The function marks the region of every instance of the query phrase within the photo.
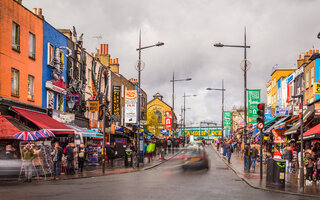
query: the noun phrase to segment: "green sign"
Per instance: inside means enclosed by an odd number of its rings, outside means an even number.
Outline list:
[[[186,137],[188,135],[193,135],[195,138],[200,137],[201,137],[205,139],[213,139],[217,137],[221,137],[222,135],[221,131],[222,133],[221,127],[194,127],[190,128],[186,128],[185,130],[181,129],[179,135],[183,136],[185,133]]]
[[[231,128],[231,111],[225,111],[224,114],[224,129],[226,130],[230,130]]]
[[[257,106],[260,102],[260,89],[256,89],[254,90],[248,90],[248,124],[255,124],[256,122],[257,116],[258,118],[257,111]]]

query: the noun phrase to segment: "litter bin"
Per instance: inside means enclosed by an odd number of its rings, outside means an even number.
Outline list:
[[[267,162],[267,172],[266,181],[266,185],[270,187],[279,187],[284,188],[285,186],[285,175],[286,161],[282,159],[275,158],[273,159],[268,159]]]
[[[125,151],[125,167],[131,167],[133,166],[132,151],[131,149],[127,148]]]

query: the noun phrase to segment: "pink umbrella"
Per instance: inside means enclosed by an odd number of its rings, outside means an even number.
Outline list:
[[[32,133],[27,131],[23,131],[21,132],[20,132],[14,135],[13,137],[16,139],[27,141],[34,141],[38,139],[38,137]]]

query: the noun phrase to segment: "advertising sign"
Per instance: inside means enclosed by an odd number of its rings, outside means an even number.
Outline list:
[[[167,136],[169,136],[169,130],[165,129],[161,129],[160,132],[160,134]]]
[[[289,108],[276,108],[276,116],[278,117],[285,116],[289,116]]]
[[[54,110],[53,110],[52,114],[52,118],[62,123],[74,123],[75,119],[75,114],[63,112],[58,111]]]
[[[113,92],[112,109],[113,121],[120,121],[120,88],[122,87],[118,86],[113,86]]]
[[[320,83],[314,83],[314,94],[320,94]]]
[[[231,111],[225,111],[224,114],[224,129],[226,130],[230,130],[231,128]]]
[[[92,100],[88,101],[88,108],[89,112],[94,112],[99,111],[99,101],[97,100]]]
[[[257,116],[258,118],[257,111],[258,110],[257,106],[260,102],[260,89],[257,89],[253,90],[248,90],[248,124],[255,124],[256,122]]]
[[[125,96],[125,123],[136,123],[137,121],[137,91],[135,90],[127,90]]]
[[[172,111],[165,111],[165,129],[172,129]]]
[[[186,128],[185,130],[180,130],[180,134],[182,137],[185,133],[186,137],[188,135],[196,137],[194,138],[201,137],[205,139],[213,139],[217,137],[221,137],[222,135],[222,131],[221,127],[194,127],[190,128]]]

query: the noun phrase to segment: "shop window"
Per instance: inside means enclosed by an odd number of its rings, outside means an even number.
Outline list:
[[[12,25],[12,48],[17,51],[20,51],[20,27],[17,23],[13,22]]]
[[[48,43],[48,51],[47,60],[47,64],[53,66],[54,64],[54,46],[50,43]]]
[[[124,98],[124,85],[122,85],[121,88],[121,97]]]
[[[29,57],[33,59],[35,59],[35,35],[33,33],[29,32]]]
[[[57,110],[62,111],[63,111],[64,103],[64,99],[63,95],[58,94],[57,97],[57,102],[56,100],[57,104],[57,108],[56,106]]]
[[[12,68],[11,71],[11,94],[15,96],[19,96],[19,71],[16,69]]]
[[[314,84],[314,79],[315,81],[314,74],[314,68],[312,68],[311,71],[311,88]]]
[[[28,100],[34,100],[34,76],[30,75],[28,75]]]

